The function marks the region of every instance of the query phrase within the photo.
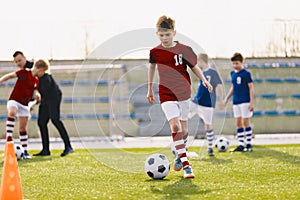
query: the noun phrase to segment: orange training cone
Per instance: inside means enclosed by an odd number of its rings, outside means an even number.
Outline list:
[[[19,172],[17,159],[15,153],[13,140],[9,142],[6,142],[4,160],[3,170],[2,175],[2,179],[0,191],[0,200],[22,200],[23,198],[22,190]]]

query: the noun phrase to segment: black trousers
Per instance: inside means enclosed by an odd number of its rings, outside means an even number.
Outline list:
[[[42,142],[44,152],[45,151],[49,151],[49,134],[47,125],[50,119],[58,131],[64,143],[65,147],[65,149],[71,146],[68,134],[64,126],[64,125],[60,119],[60,108],[61,100],[62,96],[60,95],[56,97],[58,98],[52,99],[48,99],[40,104],[38,114],[38,124],[40,131]]]

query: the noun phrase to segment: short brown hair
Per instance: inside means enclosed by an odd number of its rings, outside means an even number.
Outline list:
[[[157,31],[165,30],[169,29],[174,30],[175,28],[175,21],[171,18],[164,15],[162,16],[161,16],[158,20],[156,24]]]
[[[231,58],[232,63],[234,61],[238,61],[243,62],[244,60],[244,58],[241,53],[234,53],[234,54]]]
[[[202,60],[203,61],[207,64],[208,64],[208,55],[204,53],[200,53],[199,55],[198,53],[198,59]]]
[[[49,68],[49,63],[46,61],[42,59],[37,60],[34,64],[36,67],[36,68],[41,69],[42,68],[46,70],[50,69]]]
[[[13,55],[14,58],[19,55],[20,55],[24,56],[23,52],[19,51],[16,51]]]

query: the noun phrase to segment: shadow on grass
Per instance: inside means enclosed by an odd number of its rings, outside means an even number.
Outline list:
[[[276,150],[272,147],[258,146],[254,146],[253,148],[253,152],[246,152],[242,154],[250,158],[257,158],[270,157],[282,162],[287,162],[298,166],[299,168],[300,166],[300,156],[294,155],[292,155],[286,152],[282,151]],[[277,148],[281,148],[280,146],[278,147],[274,147]],[[289,148],[293,148],[291,147],[286,147]]]
[[[183,199],[187,198],[192,195],[197,195],[206,194],[212,192],[212,190],[201,190],[201,188],[195,184],[193,182],[191,179],[186,179],[182,178],[178,181],[177,181],[174,183],[166,186],[161,189],[157,188],[154,185],[150,186],[150,190],[156,195],[160,194],[165,196],[161,199]]]

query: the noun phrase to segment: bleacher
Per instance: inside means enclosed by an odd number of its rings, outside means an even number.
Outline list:
[[[251,120],[256,133],[277,132],[299,132],[300,128],[298,124],[300,119],[300,64],[297,62],[276,62],[269,62],[264,61],[263,64],[259,63],[254,64],[248,63],[247,68],[251,71],[253,78],[255,90],[255,107],[254,116]],[[84,78],[77,79],[75,70],[71,67],[66,70],[57,69],[52,71],[53,75],[63,92],[63,96],[61,108],[61,116],[71,136],[91,136],[99,135],[99,126],[104,134],[109,134],[110,129],[109,122],[111,114],[109,110],[109,95],[107,90],[109,81],[105,78],[95,79],[96,73],[91,72]],[[170,131],[169,126],[158,102],[151,106],[146,99],[147,87],[147,65],[145,60],[141,60],[133,65],[126,63],[127,69],[128,93],[119,98],[115,98],[116,104],[121,106],[113,109],[124,109],[122,102],[126,102],[130,101],[130,108],[125,108],[131,111],[121,114],[115,114],[112,116],[122,119],[116,124],[123,127],[125,134],[130,136],[169,135]],[[232,114],[231,102],[225,110],[216,109],[214,123],[216,133],[231,134],[235,132],[235,123]],[[9,81],[0,85],[0,126],[5,128],[7,96],[14,85],[14,81]],[[226,93],[231,85],[230,75],[231,67],[229,62],[223,60],[221,64],[217,62],[217,68],[224,81],[224,89]],[[196,115],[189,122],[189,131],[191,135],[199,134],[204,132],[203,124]],[[29,123],[28,129],[30,133],[30,137],[39,137],[38,129],[36,124],[37,114],[37,106],[32,113],[32,119]],[[195,92],[199,82],[192,74],[193,90]],[[56,129],[49,123],[50,131],[53,136],[58,136]],[[114,80],[113,85],[122,85],[122,81]],[[156,87],[155,92],[157,102],[158,100],[158,91]],[[83,130],[78,134],[78,130]],[[1,133],[1,138],[5,135]]]

